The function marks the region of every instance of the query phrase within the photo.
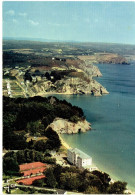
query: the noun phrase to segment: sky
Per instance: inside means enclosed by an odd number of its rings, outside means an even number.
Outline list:
[[[135,2],[123,1],[118,2],[116,1],[111,2],[107,1],[100,1],[96,2],[92,1],[48,1],[6,1],[2,3],[3,17],[3,37],[26,38],[39,38],[51,40],[91,42],[101,42],[118,43],[122,43],[135,44]]]

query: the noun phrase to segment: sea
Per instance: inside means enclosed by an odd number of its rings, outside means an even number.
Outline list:
[[[92,157],[94,164],[101,170],[107,173],[115,180],[124,181],[128,183],[127,187],[135,193],[135,62],[131,62],[131,65],[109,64],[97,64],[103,76],[94,78],[99,82],[109,91],[109,95],[104,95],[100,97],[96,97],[89,95],[56,95],[60,99],[65,99],[74,105],[81,107],[83,110],[87,120],[91,123],[92,130],[85,133],[82,133],[70,135],[63,134],[62,136],[65,141],[72,147],[76,147],[80,149],[85,152]]]

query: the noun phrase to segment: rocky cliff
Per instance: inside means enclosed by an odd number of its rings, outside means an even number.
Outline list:
[[[96,63],[94,64],[100,63],[115,64],[128,64],[128,60],[123,56],[119,55],[115,53],[109,53],[103,52],[105,53],[94,53],[94,55],[82,56],[78,56],[79,59],[82,60],[86,61],[90,63]]]
[[[19,70],[14,69],[10,71],[11,75],[16,77],[18,83],[20,83],[21,87],[26,95],[24,96],[34,96],[39,95],[43,96],[47,94],[90,94],[96,96],[100,96],[104,94],[108,94],[108,91],[99,83],[93,78],[96,77],[102,76],[102,75],[99,69],[95,66],[88,60],[72,59],[68,59],[65,61],[60,61],[60,62],[65,64],[59,64],[59,66],[56,66],[56,62],[52,59],[51,63],[53,64],[53,67],[49,67],[47,71],[45,66],[42,66],[30,67],[24,71],[26,71],[26,72]]]
[[[95,66],[86,62],[81,64],[80,63],[79,69],[75,68],[75,72],[71,72],[71,73],[58,80],[54,82],[50,80],[43,79],[43,78],[35,83],[33,84],[35,85],[30,86],[30,91],[31,89],[32,93],[38,95],[47,94],[91,94],[95,96],[100,96],[103,94],[108,94],[108,91],[99,83],[95,80],[92,78],[95,77],[102,76],[101,72],[99,71],[98,67]]]
[[[91,125],[90,127],[91,124],[85,120],[77,121],[79,122],[75,123],[69,121],[65,119],[59,118],[55,118],[55,120],[47,127],[51,127],[54,130],[59,134],[64,133],[70,134],[82,132],[85,132],[91,129]]]
[[[125,57],[121,56],[117,54],[105,53],[99,53],[101,54],[96,54],[96,60],[100,63],[115,64],[128,64],[128,62]]]

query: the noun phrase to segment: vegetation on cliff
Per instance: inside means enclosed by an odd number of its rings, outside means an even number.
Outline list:
[[[62,119],[67,119],[70,121],[76,122],[80,120],[84,120],[84,115],[82,109],[76,106],[72,106],[71,104],[64,100],[58,100],[57,98],[51,97],[46,98],[37,96],[38,97],[27,98],[29,99],[21,98],[16,98],[18,99],[5,97],[3,99],[3,147],[7,149],[24,149],[29,147],[27,141],[26,143],[27,135],[28,134],[34,136],[41,137],[39,136],[44,136],[48,137],[44,144],[39,141],[40,143],[38,146],[38,142],[34,146],[37,150],[41,150],[42,152],[41,146],[42,144],[47,149],[59,149],[59,148],[61,144],[58,136],[57,133],[50,128],[47,128],[50,123],[57,117],[64,118]]]

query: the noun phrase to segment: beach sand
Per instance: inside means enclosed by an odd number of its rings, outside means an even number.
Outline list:
[[[60,134],[59,133],[59,137],[61,141],[61,144],[67,149],[71,149],[72,147],[68,145],[68,142],[67,144],[63,138],[62,138]],[[126,188],[128,189],[124,192],[127,194],[135,194],[135,192],[132,192],[130,189]],[[97,167],[97,170],[101,172],[102,172],[99,168],[98,170],[98,167],[94,164],[96,163],[92,163],[93,166],[96,167]],[[113,183],[117,181],[115,180],[114,180],[111,176],[111,183]]]
[[[59,137],[61,141],[61,143],[66,149],[70,149],[71,148],[63,139],[59,133]]]

